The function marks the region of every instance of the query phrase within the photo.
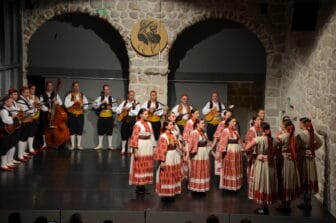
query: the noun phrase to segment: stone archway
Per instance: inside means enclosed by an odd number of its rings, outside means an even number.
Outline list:
[[[78,4],[59,4],[55,6],[37,8],[29,13],[25,14],[24,20],[23,41],[23,83],[27,83],[27,79],[28,57],[28,49],[30,41],[35,32],[44,24],[48,21],[56,17],[67,14],[75,13],[79,13],[94,17],[111,24],[111,28],[112,28],[118,31],[123,39],[126,47],[129,45],[125,34],[125,29],[110,16],[106,15],[98,15],[96,9],[92,7],[89,7]]]
[[[278,41],[275,45],[273,41],[274,37],[274,33],[267,29],[267,24],[261,23],[252,17],[246,14],[235,13],[234,11],[226,10],[220,11],[214,10],[205,10],[196,14],[191,8],[188,12],[184,12],[189,19],[184,21],[174,32],[169,45],[170,49],[180,34],[189,27],[206,20],[215,19],[222,19],[232,21],[240,24],[243,26],[257,37],[264,47],[266,52],[266,69],[265,92],[265,107],[267,115],[267,120],[275,129],[279,123],[280,91],[278,88],[280,83],[281,73],[281,67],[280,63],[282,55],[282,51],[279,46],[283,43]]]

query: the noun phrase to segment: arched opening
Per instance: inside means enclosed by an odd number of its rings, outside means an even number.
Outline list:
[[[202,109],[205,104],[210,100],[211,92],[218,91],[220,95],[220,99],[226,106],[231,104],[235,105],[233,110],[234,114],[239,120],[241,127],[241,134],[245,134],[248,124],[248,120],[252,112],[258,108],[264,106],[266,70],[266,52],[264,47],[256,35],[251,32],[241,24],[231,21],[223,19],[209,19],[197,23],[189,27],[179,34],[171,49],[169,56],[169,68],[170,72],[168,78],[168,100],[171,107],[179,102],[179,98],[182,93],[188,93],[190,104],[198,109]]]
[[[128,82],[129,60],[124,40],[118,31],[109,23],[101,18],[82,13],[70,13],[57,16],[43,24],[33,35],[28,46],[28,71],[27,75],[28,81],[37,84],[39,95],[44,89],[44,80],[52,80],[55,82],[59,78],[63,81],[59,91],[60,95],[63,99],[71,87],[72,81],[78,81],[82,92],[87,96],[90,102],[96,99],[100,94],[103,84],[109,84],[112,96],[121,100],[128,89]],[[96,118],[93,111],[90,111],[85,114],[85,135],[90,134],[97,135],[96,130]],[[82,142],[89,147],[97,143],[89,137]],[[117,147],[119,140],[115,141]],[[117,136],[119,131],[115,131]]]

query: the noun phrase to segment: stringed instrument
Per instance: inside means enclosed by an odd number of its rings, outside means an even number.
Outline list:
[[[33,121],[33,116],[29,115],[28,116],[26,115],[25,114],[23,110],[19,110],[17,115],[15,116],[20,120],[21,124],[25,124],[29,123]]]
[[[186,112],[188,113],[183,113],[178,115],[175,120],[176,123],[182,120],[183,116],[188,114],[188,120],[190,117],[190,113]]]
[[[138,102],[136,103],[131,107],[127,109],[123,109],[121,113],[119,115],[118,113],[117,120],[119,121],[123,121],[128,115],[129,111],[131,108],[135,108],[136,106],[137,105],[141,103]]]
[[[70,136],[70,132],[67,126],[67,121],[68,117],[66,112],[59,104],[53,103],[52,106],[50,116],[50,124],[48,129],[46,130],[45,135],[46,142],[48,146],[53,146],[53,147],[62,145],[67,141],[69,140]],[[59,79],[57,84],[56,91],[56,96],[57,94],[61,84],[60,80]]]
[[[15,133],[14,132],[15,130],[20,128],[21,124],[21,120],[17,117],[14,117],[13,120],[13,124],[5,124],[3,128],[4,128],[5,131],[9,134]]]
[[[210,112],[209,113],[205,115],[205,120],[208,122],[212,121],[214,118],[219,116],[220,114],[220,113],[216,108],[212,108]]]

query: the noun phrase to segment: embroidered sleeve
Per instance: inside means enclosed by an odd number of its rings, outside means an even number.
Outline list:
[[[229,137],[228,133],[229,134],[228,132],[224,131],[223,131],[220,137],[220,138],[219,142],[218,147],[217,146],[219,152],[226,152],[228,144]]]
[[[189,121],[188,121],[185,126],[183,133],[183,139],[184,141],[188,141],[188,140],[190,133],[191,132],[193,127],[191,122]]]
[[[197,132],[193,131],[192,131],[189,136],[188,139],[188,148],[191,154],[192,153],[197,153],[198,149],[198,142],[199,136]]]
[[[166,160],[167,149],[168,145],[167,140],[165,137],[161,136],[160,137],[158,141],[158,145],[155,150],[154,153],[154,158],[155,160],[164,161]]]
[[[135,124],[133,128],[132,135],[130,141],[130,147],[137,148],[138,146],[139,136],[140,130],[140,126],[137,124]]]

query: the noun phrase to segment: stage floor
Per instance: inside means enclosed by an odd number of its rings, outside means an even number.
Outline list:
[[[154,185],[148,186],[150,194],[140,197],[135,194],[134,187],[128,185],[128,177],[130,156],[119,156],[119,150],[110,151],[106,150],[97,151],[90,149],[85,149],[84,151],[52,150],[37,154],[34,158],[25,164],[20,164],[13,172],[0,172],[0,184],[1,188],[0,197],[0,209],[5,210],[19,209],[24,210],[52,210],[56,209],[69,210],[117,210],[140,211],[146,210],[167,211],[217,212],[236,214],[252,214],[257,204],[247,199],[246,176],[244,186],[239,192],[222,191],[218,189],[219,176],[211,176],[211,190],[204,196],[196,196],[187,190],[184,181],[182,194],[176,197],[175,202],[169,204],[162,202],[155,192]],[[326,210],[319,201],[314,198],[312,202],[313,210],[308,214],[296,208],[297,201],[293,202],[291,216],[310,216],[318,218],[332,218],[331,214]],[[270,214],[278,216],[283,214],[275,210],[276,203],[270,209]]]

